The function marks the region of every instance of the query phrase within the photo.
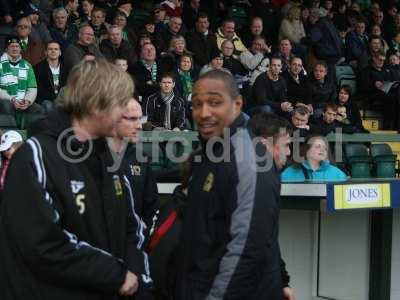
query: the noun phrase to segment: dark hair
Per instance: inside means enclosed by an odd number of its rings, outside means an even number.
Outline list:
[[[357,22],[355,23],[361,24],[359,23],[364,23],[365,25],[366,21],[365,19],[362,15],[358,15],[360,16],[357,16],[355,20]]]
[[[47,42],[46,42],[45,47],[46,51],[48,47],[50,44],[58,44],[61,50],[61,46],[59,42],[55,40],[51,40]]]
[[[222,27],[223,26],[227,23],[232,23],[236,24],[235,20],[233,18],[227,17],[229,18],[225,18],[222,23]]]
[[[319,61],[318,61],[314,64],[314,68],[319,65],[320,66],[324,67],[327,72],[328,70],[328,65],[325,61],[321,60]]]
[[[324,107],[324,111],[325,113],[328,109],[332,109],[333,111],[337,111],[337,104],[336,104],[332,102],[329,102],[325,104]]]
[[[297,56],[292,56],[290,59],[290,63],[289,61],[290,65],[295,59],[299,59],[303,62],[302,58]]]
[[[207,13],[203,12],[199,12],[199,13],[196,18],[196,22],[200,20],[198,19],[202,19],[207,18],[208,21],[209,17]]]
[[[226,90],[232,99],[232,100],[236,99],[241,96],[240,95],[238,87],[236,82],[232,75],[224,71],[220,70],[212,70],[208,72],[207,72],[199,77],[198,81],[202,80],[203,79],[207,79],[218,80],[223,82]]]
[[[344,90],[349,96],[349,98],[350,98],[352,94],[352,90],[351,86],[347,85],[342,85],[339,90],[340,92],[340,90]]]
[[[85,1],[91,4],[94,4],[94,1],[92,0],[82,0],[81,2]]]
[[[289,122],[285,119],[272,113],[262,112],[252,117],[248,122],[248,126],[254,135],[260,137],[267,138],[271,137],[275,140],[283,133],[288,133],[290,136],[292,132],[292,127]]]
[[[94,7],[92,11],[92,14],[97,11],[102,12],[104,16],[105,14],[106,16],[106,10],[104,8],[100,7]],[[116,14],[117,16],[117,13]],[[114,17],[115,19],[115,16]]]
[[[169,72],[166,72],[162,74],[160,78],[160,83],[162,80],[162,79],[166,78],[170,78],[174,81],[172,82],[176,82],[175,75],[173,73]]]

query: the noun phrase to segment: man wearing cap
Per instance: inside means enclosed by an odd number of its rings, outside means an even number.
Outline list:
[[[40,62],[45,57],[44,52],[44,47],[42,43],[38,40],[34,40],[31,35],[32,27],[32,23],[28,17],[21,17],[17,22],[15,30],[18,37],[19,37],[22,50],[21,54],[23,58],[29,62],[33,66]]]
[[[42,21],[42,17],[40,13],[40,11],[36,6],[31,3],[29,3],[25,9],[23,11],[23,16],[24,16],[28,17],[31,22],[32,28],[31,33],[30,35],[32,39],[36,41],[40,41],[43,44],[48,42],[52,39],[51,38],[49,31],[46,26]]]
[[[0,141],[0,151],[2,154],[2,162],[0,170],[0,190],[3,190],[5,177],[7,172],[10,161],[12,157],[15,152],[23,143],[23,138],[17,131],[11,130],[6,132],[1,136]]]
[[[5,51],[0,58],[0,113],[14,115],[16,110],[23,110],[29,112],[36,112],[41,111],[40,106],[34,103],[37,95],[37,87],[35,75],[31,64],[22,58],[21,53],[20,39],[16,36],[9,36],[5,44]]]

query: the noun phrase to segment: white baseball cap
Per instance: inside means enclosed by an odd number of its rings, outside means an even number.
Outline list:
[[[22,136],[16,131],[12,130],[6,132],[1,136],[0,141],[0,152],[2,152],[8,150],[13,144],[14,143],[18,142],[22,142],[23,140]]]

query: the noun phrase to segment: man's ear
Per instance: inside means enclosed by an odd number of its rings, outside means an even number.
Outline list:
[[[273,142],[273,138],[261,138],[261,143],[266,147],[268,152],[272,154],[273,152],[273,146],[274,148]]]
[[[243,100],[241,95],[239,95],[234,101],[235,110],[236,112],[240,112],[242,108],[243,104]]]

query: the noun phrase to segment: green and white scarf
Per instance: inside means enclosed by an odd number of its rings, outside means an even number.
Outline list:
[[[183,89],[183,95],[185,99],[192,93],[192,86],[193,84],[190,72],[186,71],[183,71],[179,69],[179,75],[182,83]]]
[[[0,58],[0,88],[6,90],[9,95],[16,98],[17,100],[21,100],[25,98],[26,91],[28,87],[28,75],[30,66],[22,59],[15,65],[11,64],[7,53],[4,53]]]
[[[147,64],[143,59],[142,61],[143,65],[149,70],[151,74],[151,78],[152,82],[156,82],[157,80],[157,64],[155,61],[151,66]]]

